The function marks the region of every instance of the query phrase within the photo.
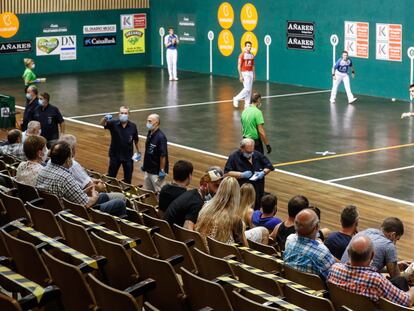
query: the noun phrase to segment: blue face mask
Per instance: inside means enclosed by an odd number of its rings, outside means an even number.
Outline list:
[[[40,99],[38,101],[39,105],[44,106],[44,100]]]
[[[243,156],[247,159],[250,159],[252,157],[253,153],[254,152],[249,153],[247,152],[243,152]]]
[[[154,128],[153,124],[149,123],[146,123],[146,126],[148,130],[152,130]]]
[[[32,95],[30,93],[26,93],[26,97],[29,101],[30,100],[32,99]]]
[[[122,123],[124,123],[128,121],[128,115],[122,114],[119,116],[119,121]]]

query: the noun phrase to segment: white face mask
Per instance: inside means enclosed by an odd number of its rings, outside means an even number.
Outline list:
[[[48,157],[48,149],[45,147],[42,151],[43,154],[41,158],[43,163],[45,163],[47,161]]]

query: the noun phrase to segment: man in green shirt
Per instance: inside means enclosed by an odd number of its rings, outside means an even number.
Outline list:
[[[252,96],[252,103],[248,108],[244,110],[241,116],[242,130],[243,138],[250,138],[254,140],[255,144],[255,150],[260,152],[264,155],[264,151],[262,141],[266,144],[267,153],[271,153],[272,149],[270,145],[264,129],[264,121],[263,114],[259,108],[261,107],[261,96],[259,92],[254,92]]]

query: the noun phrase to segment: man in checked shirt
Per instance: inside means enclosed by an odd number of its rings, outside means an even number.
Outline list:
[[[363,235],[358,235],[351,240],[348,251],[350,262],[346,263],[335,263],[330,269],[328,276],[327,282],[335,285],[347,291],[361,295],[366,297],[377,303],[381,297],[404,306],[411,306],[414,301],[414,286],[407,291],[400,290],[395,286],[384,276],[373,267],[370,264],[374,256],[374,247],[370,237]]]

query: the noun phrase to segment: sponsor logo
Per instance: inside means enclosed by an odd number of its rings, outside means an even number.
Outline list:
[[[234,22],[234,12],[233,8],[230,3],[226,2],[224,2],[219,6],[217,15],[218,21],[221,27],[225,29],[230,29]]]
[[[110,36],[98,36],[88,37],[84,37],[84,45],[85,47],[102,46],[107,46],[116,45],[116,36],[114,35]]]
[[[86,34],[91,34],[110,33],[116,33],[117,29],[117,26],[114,24],[110,24],[112,25],[87,25],[83,26],[83,33]]]
[[[67,32],[68,30],[67,26],[65,25],[51,24],[43,28],[43,33],[52,33]]]
[[[312,50],[314,50],[314,38],[309,37],[311,38],[297,37],[289,36],[287,39],[287,45],[289,49]]]
[[[5,54],[20,53],[31,52],[32,50],[32,42],[30,41],[18,41],[14,42],[0,43],[0,54]]]
[[[14,36],[18,31],[20,25],[18,17],[13,13],[9,12],[5,12],[1,14],[0,15],[0,37],[6,38],[10,38]]]
[[[123,14],[120,16],[121,26],[121,30],[130,29],[142,28],[145,29],[147,25],[147,20],[146,13],[139,13],[137,14]]]
[[[314,23],[308,22],[304,22],[288,21],[287,24],[287,30],[288,34],[302,35],[307,36],[314,36]]]

